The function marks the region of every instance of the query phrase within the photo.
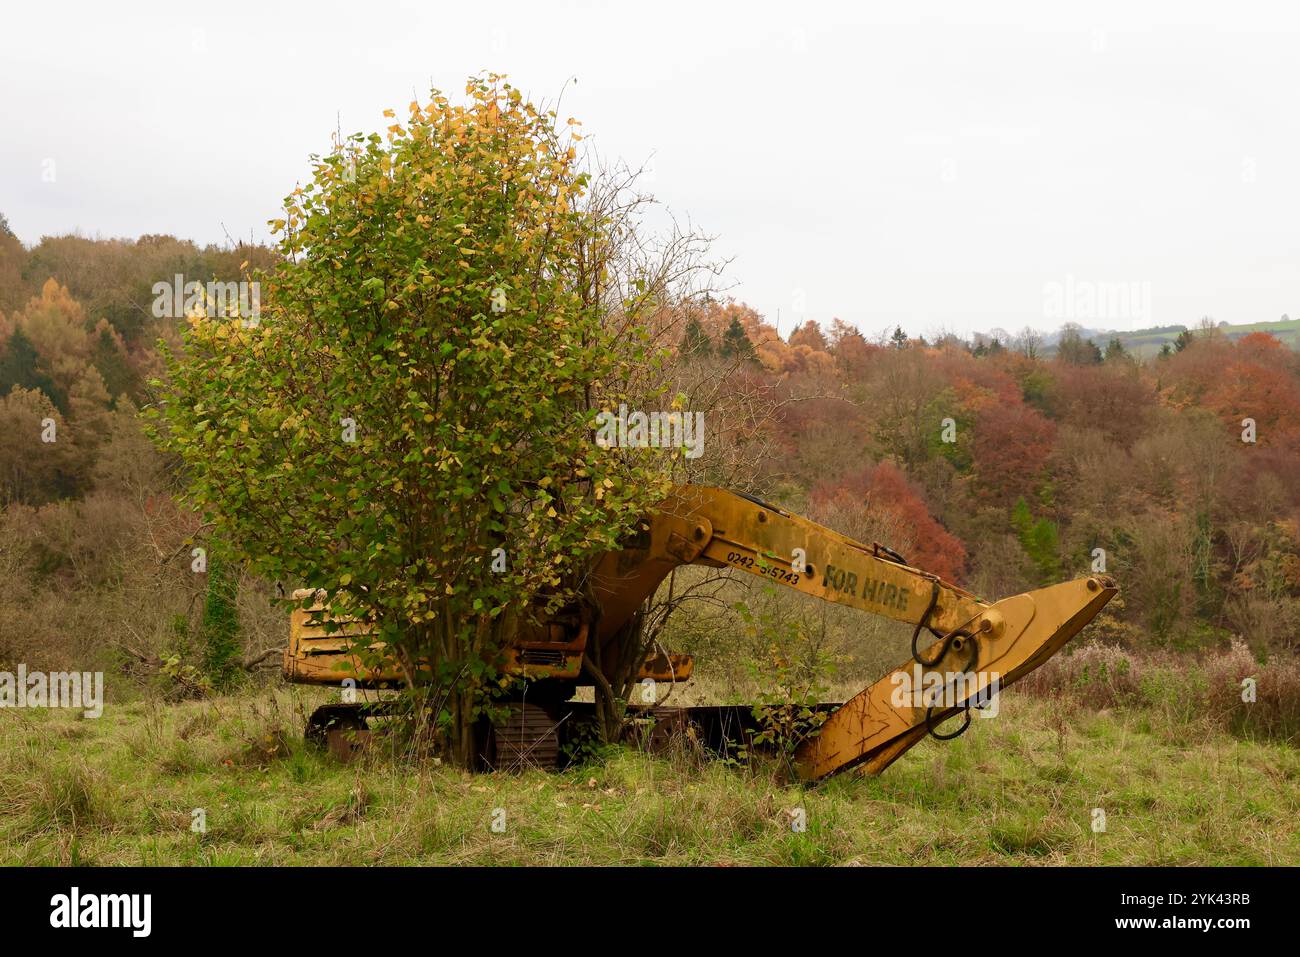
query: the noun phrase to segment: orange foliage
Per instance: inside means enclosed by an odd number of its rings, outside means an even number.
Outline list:
[[[1243,418],[1255,419],[1258,445],[1300,452],[1300,360],[1274,337],[1266,333],[1251,333],[1234,343],[1222,339],[1197,341],[1169,362],[1172,384],[1166,398],[1176,409],[1199,404],[1213,411],[1233,435],[1241,431]]]
[[[881,351],[881,347],[867,342],[865,338],[857,329],[836,318],[832,320],[830,339],[830,351],[842,371],[850,376],[860,375],[864,373],[872,357]]]
[[[1124,449],[1149,433],[1151,417],[1157,405],[1155,390],[1150,383],[1143,380],[1137,368],[1124,365],[1060,365],[1055,369],[1050,401],[1054,415],[1061,424],[1098,430]]]
[[[1056,427],[1037,410],[1022,403],[988,403],[983,405],[977,416],[972,449],[977,493],[981,498],[993,504],[1010,505],[1019,497],[1031,495],[1039,483],[1055,438]]]
[[[1016,404],[1021,403],[1021,388],[1015,379],[1004,369],[984,359],[977,358],[966,352],[952,349],[928,350],[932,358],[936,374],[947,381],[957,393],[959,398],[973,411],[987,403]]]
[[[950,582],[960,582],[966,571],[967,552],[962,542],[943,527],[932,515],[921,493],[893,462],[886,460],[855,473],[838,483],[823,483],[814,489],[811,496],[814,504],[834,503],[889,514],[912,533],[914,543],[905,558],[913,565],[933,573]]]
[[[829,350],[828,340],[818,324],[814,320],[810,320],[794,328],[788,339],[788,344],[793,347],[804,346],[813,351],[825,353]]]

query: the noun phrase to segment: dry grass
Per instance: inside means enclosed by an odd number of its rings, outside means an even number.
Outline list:
[[[1227,652],[1197,658],[1169,653],[1130,653],[1116,647],[1092,642],[1060,653],[1016,686],[1021,692],[1057,699],[1066,698],[1092,710],[1128,707],[1157,712],[1174,724],[1201,724],[1244,737],[1300,743],[1300,662],[1280,658],[1259,664],[1243,642],[1234,641]],[[1252,699],[1245,682],[1253,682]]]
[[[1060,675],[1049,674],[1034,694],[1008,693],[997,718],[974,721],[970,733],[951,743],[923,742],[879,778],[844,776],[813,790],[782,784],[774,777],[681,756],[658,759],[618,748],[598,762],[559,773],[469,775],[430,763],[412,766],[376,753],[366,765],[342,766],[301,742],[301,718],[320,694],[302,689],[279,689],[199,702],[161,704],[146,700],[108,708],[101,719],[75,721],[61,712],[0,712],[0,861],[5,864],[619,864],[1299,864],[1300,757],[1286,742],[1242,739],[1208,715],[1134,700],[1120,683],[1107,703],[1074,693]],[[206,813],[206,834],[190,830],[196,807]],[[792,830],[791,810],[806,811],[807,831]],[[1106,831],[1093,832],[1094,808],[1106,812]],[[1061,674],[1078,674],[1084,660],[1065,660]],[[505,831],[491,830],[503,810]]]

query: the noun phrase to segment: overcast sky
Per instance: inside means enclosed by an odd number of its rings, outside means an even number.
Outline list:
[[[24,243],[71,231],[107,237],[167,232],[201,242],[269,238],[266,224],[340,121],[344,132],[382,128],[382,113],[435,86],[459,97],[469,73],[499,71],[537,99],[562,100],[604,154],[638,163],[652,158],[652,191],[675,212],[717,236],[716,252],[732,258],[733,293],[788,330],[800,318],[843,318],[870,335],[900,323],[912,334],[1060,325],[1067,299],[1084,326],[1132,328],[1213,318],[1239,324],[1300,314],[1300,4],[1080,3],[1067,13],[1040,4],[615,3],[611,2],[428,2],[16,3],[6,0],[0,16],[0,209]]]

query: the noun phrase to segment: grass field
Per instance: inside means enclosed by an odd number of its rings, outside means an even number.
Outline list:
[[[1222,334],[1230,339],[1237,339],[1254,332],[1268,332],[1291,349],[1300,349],[1300,320],[1290,319],[1231,325],[1222,328]],[[1143,329],[1126,332],[1120,331],[1118,335],[1125,348],[1138,357],[1146,359],[1154,358],[1165,344],[1172,345],[1178,334],[1178,329],[1159,331],[1152,329]],[[1105,338],[1098,338],[1097,345],[1104,349],[1106,345]]]
[[[278,689],[198,702],[167,704],[144,700],[108,707],[98,720],[55,711],[0,710],[0,863],[112,865],[367,865],[372,864],[491,865],[648,864],[737,865],[1007,864],[1292,865],[1300,863],[1300,755],[1289,744],[1242,741],[1202,721],[1175,721],[1158,711],[1139,708],[1091,711],[1067,700],[1008,692],[998,718],[974,720],[967,735],[948,743],[925,741],[876,779],[847,774],[813,790],[779,784],[773,775],[682,758],[654,758],[620,748],[604,760],[561,773],[470,775],[436,765],[410,767],[376,754],[364,764],[342,765],[301,741],[302,719],[316,700],[299,689]],[[793,830],[790,812],[800,807],[806,815],[806,831]],[[194,809],[204,809],[206,834],[191,830]],[[1105,813],[1105,830],[1094,831],[1095,808]]]

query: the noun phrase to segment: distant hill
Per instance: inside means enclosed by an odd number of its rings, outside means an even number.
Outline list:
[[[1300,318],[1268,322],[1234,325],[1219,323],[1219,332],[1231,341],[1254,332],[1266,332],[1272,334],[1291,349],[1300,351]],[[1171,326],[1117,333],[1122,343],[1127,350],[1144,357],[1156,355],[1165,343],[1171,344],[1187,326]],[[1102,348],[1113,333],[1107,333],[1104,338],[1096,340]]]
[[[1103,350],[1112,337],[1117,336],[1126,350],[1140,357],[1147,358],[1157,355],[1165,344],[1172,346],[1179,334],[1188,329],[1196,332],[1199,328],[1177,324],[1129,331],[1081,328],[1080,336],[1092,341]],[[1218,323],[1219,333],[1232,341],[1254,332],[1269,332],[1291,349],[1300,351],[1300,319],[1282,319],[1276,321],[1234,325],[1226,323]],[[1054,352],[1061,336],[1061,330],[1043,334],[1044,352],[1049,355]]]

